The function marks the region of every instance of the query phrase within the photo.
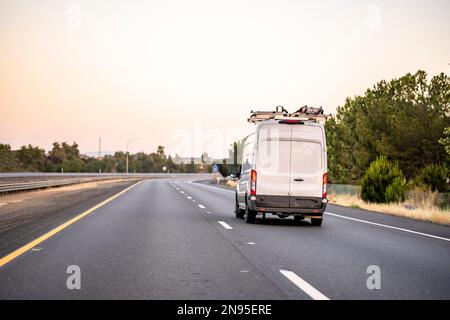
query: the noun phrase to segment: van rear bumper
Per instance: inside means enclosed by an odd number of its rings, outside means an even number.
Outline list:
[[[327,199],[317,198],[300,198],[296,197],[295,200],[291,197],[273,196],[256,196],[256,197],[248,199],[248,205],[250,210],[269,213],[280,213],[288,215],[322,216],[326,209],[328,201]]]

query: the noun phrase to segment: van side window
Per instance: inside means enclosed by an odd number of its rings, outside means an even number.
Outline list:
[[[253,142],[251,142],[245,144],[243,149],[242,158],[242,165],[241,176],[247,175],[250,173],[252,166],[254,149],[253,146],[254,146]]]

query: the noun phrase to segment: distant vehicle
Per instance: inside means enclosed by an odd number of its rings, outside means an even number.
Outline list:
[[[212,173],[218,173],[219,171],[219,166],[217,164],[213,164],[212,169]]]
[[[253,112],[248,121],[257,124],[255,132],[245,138],[242,159],[242,165],[236,190],[235,210],[237,218],[245,218],[246,223],[255,223],[257,214],[273,214],[283,218],[293,216],[297,222],[309,217],[313,226],[321,226],[328,201],[326,192],[327,184],[327,152],[325,132],[322,120],[326,119],[321,108],[312,108],[304,107],[290,115],[283,107],[277,107],[276,112]]]

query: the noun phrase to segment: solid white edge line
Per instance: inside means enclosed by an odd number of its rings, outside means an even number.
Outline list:
[[[311,285],[296,274],[294,272],[287,270],[279,270],[281,274],[282,274],[310,297],[315,300],[330,300],[329,298],[316,289]]]
[[[349,217],[332,213],[328,212],[325,212],[325,214],[344,219],[346,219],[359,222],[377,226],[391,229],[405,232],[419,235],[432,238],[446,241],[450,242],[450,239],[433,235],[420,232],[402,228],[387,225],[368,221]]]
[[[223,227],[228,230],[232,230],[233,228],[229,225],[223,221],[218,221],[219,224]]]

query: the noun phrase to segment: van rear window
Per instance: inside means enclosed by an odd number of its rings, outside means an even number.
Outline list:
[[[257,159],[258,166],[257,170],[262,170],[263,172],[280,173],[280,174],[284,173],[288,174],[290,171],[290,150],[291,142],[284,140],[262,140],[258,146]]]
[[[294,140],[298,139],[299,140],[314,140],[322,143],[324,140],[322,128],[318,126],[306,125],[304,126],[291,126],[292,130],[292,139]]]
[[[314,173],[320,171],[322,168],[322,152],[321,144],[312,142],[300,141],[292,140],[292,146],[291,163],[292,171],[298,173]]]

